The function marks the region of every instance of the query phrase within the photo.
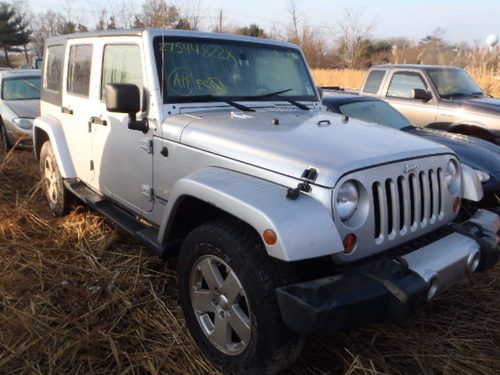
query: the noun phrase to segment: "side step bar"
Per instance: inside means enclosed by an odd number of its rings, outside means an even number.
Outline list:
[[[156,254],[163,255],[166,249],[165,245],[158,243],[157,239],[158,233],[157,229],[147,226],[138,221],[135,216],[118,206],[108,199],[98,194],[76,179],[64,180],[65,187],[72,193],[93,209],[107,218],[138,241],[151,248]]]

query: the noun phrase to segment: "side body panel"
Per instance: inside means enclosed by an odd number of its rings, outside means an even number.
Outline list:
[[[95,175],[90,184],[94,189],[111,198],[121,205],[131,210],[143,214],[151,211],[153,207],[153,198],[151,190],[153,183],[153,158],[151,144],[156,127],[152,125],[147,133],[128,129],[129,115],[122,113],[112,113],[107,111],[105,102],[101,95],[101,82],[103,75],[102,67],[107,47],[132,46],[139,49],[143,68],[142,74],[144,87],[143,94],[146,98],[145,103],[151,105],[148,89],[149,85],[144,70],[145,53],[142,49],[142,38],[135,36],[97,38],[94,43],[95,59],[94,69],[98,78],[92,89],[91,117],[97,119],[89,124],[89,129],[91,133],[91,157],[95,171]],[[138,114],[139,118],[145,117],[152,112],[157,112],[155,105]],[[115,82],[128,83],[125,72],[122,76],[115,77]],[[118,71],[120,67],[116,60],[112,68]]]

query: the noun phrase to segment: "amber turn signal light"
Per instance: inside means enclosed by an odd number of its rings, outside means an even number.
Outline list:
[[[346,236],[343,241],[344,249],[344,253],[347,254],[351,254],[354,249],[357,243],[357,239],[355,235],[351,233]]]
[[[457,213],[459,211],[461,203],[460,199],[458,197],[456,198],[455,199],[453,205],[453,209],[454,213]]]
[[[277,240],[277,235],[273,230],[269,229],[268,229],[264,231],[263,236],[264,241],[267,245],[272,246],[276,244],[278,239]]]

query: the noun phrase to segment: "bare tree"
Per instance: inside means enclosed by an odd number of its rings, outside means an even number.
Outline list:
[[[122,0],[120,3],[115,5],[115,17],[118,21],[118,28],[131,28],[133,23],[134,17],[134,2],[131,0]]]
[[[366,41],[378,20],[374,20],[369,23],[364,23],[363,17],[365,12],[361,9],[352,9],[344,9],[342,20],[339,25],[340,31],[340,36],[338,52],[345,67],[351,68],[358,68],[362,63],[362,58],[365,53]]]
[[[204,4],[203,0],[184,0],[182,1],[178,1],[176,5],[179,11],[180,19],[182,19],[189,24],[190,28],[194,30],[199,30],[203,28],[204,18],[204,14],[208,14],[208,11]]]
[[[318,27],[309,25],[304,21],[306,17],[303,10],[299,6],[297,0],[287,0],[286,5],[290,20],[287,32],[287,37],[288,41],[298,44],[302,49],[310,65],[314,67],[320,67],[326,65],[327,49],[327,45],[325,37],[325,32]]]
[[[49,10],[44,13],[41,13],[34,17],[31,25],[33,29],[33,38],[32,38],[34,53],[38,55],[42,55],[45,41],[49,37],[59,35],[59,31],[61,30],[62,26],[65,23],[64,16],[60,13]]]
[[[301,41],[299,28],[300,18],[302,18],[302,11],[300,10],[296,0],[288,0],[286,4],[289,15],[291,19],[291,25],[289,33],[292,35],[288,38],[292,41],[300,45],[301,45]]]
[[[174,5],[163,0],[147,0],[143,5],[141,14],[136,15],[134,23],[136,27],[169,28],[174,28],[180,19],[179,9]]]

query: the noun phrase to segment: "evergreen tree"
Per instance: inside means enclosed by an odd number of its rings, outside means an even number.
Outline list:
[[[28,44],[32,33],[22,15],[18,14],[11,5],[5,2],[0,2],[0,47],[4,53],[7,65],[10,65],[9,52],[18,52],[23,50],[18,47]]]

